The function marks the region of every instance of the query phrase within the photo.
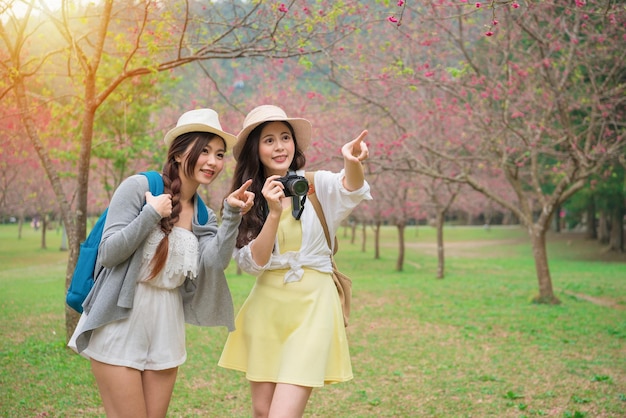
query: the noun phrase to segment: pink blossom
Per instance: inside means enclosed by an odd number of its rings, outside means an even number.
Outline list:
[[[424,73],[425,78],[426,77],[430,77],[434,76],[435,73],[431,71]]]
[[[404,5],[404,1],[403,0],[399,0],[397,3],[398,8],[399,7],[402,7]]]
[[[281,3],[278,10],[283,13],[287,13],[288,11],[288,10],[287,6],[283,3]]]
[[[480,8],[481,7],[481,3],[480,2],[476,2],[475,5],[476,8]]]
[[[497,22],[499,21],[494,19],[492,22],[492,23],[494,26],[498,25],[499,22]]]
[[[485,31],[485,36],[489,37],[493,36],[494,32],[492,31],[487,31],[486,33]]]
[[[390,16],[386,19],[390,22],[393,23],[397,23],[398,21],[398,19],[393,16]]]
[[[519,8],[521,6],[517,3],[515,2],[510,5],[515,9]]]
[[[580,7],[578,8],[585,6],[586,2],[585,0],[577,0],[575,1],[576,7]]]

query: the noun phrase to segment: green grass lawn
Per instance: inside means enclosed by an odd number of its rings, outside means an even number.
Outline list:
[[[366,251],[362,251],[360,229],[355,244],[341,231],[337,263],[354,281],[351,323],[348,330],[355,380],[314,390],[305,416],[315,417],[626,417],[626,256],[607,254],[600,246],[575,234],[551,234],[548,247],[553,284],[561,305],[547,306],[530,303],[538,287],[529,241],[521,228],[493,228],[450,227],[445,229],[446,274],[444,280],[436,280],[435,231],[429,227],[407,228],[404,271],[396,272],[397,232],[388,226],[381,233],[381,259],[374,259],[372,230],[367,231]],[[0,417],[91,417],[105,416],[88,362],[65,347],[64,279],[67,254],[59,251],[61,234],[50,230],[46,250],[42,250],[40,235],[26,226],[19,241],[15,225],[0,225],[0,300],[2,305],[0,407]],[[250,417],[249,387],[242,374],[215,366],[227,334],[225,329],[187,326],[188,361],[181,367],[169,413],[171,417]],[[252,276],[238,275],[232,262],[227,274],[237,309],[254,283]]]

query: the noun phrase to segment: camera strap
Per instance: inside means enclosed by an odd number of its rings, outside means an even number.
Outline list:
[[[300,220],[300,218],[303,212],[304,207],[306,200],[306,195],[303,196],[301,200],[299,196],[292,196],[292,213],[293,217],[297,220]]]

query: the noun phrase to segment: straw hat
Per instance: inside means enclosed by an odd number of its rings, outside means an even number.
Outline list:
[[[225,142],[228,149],[232,149],[237,140],[234,135],[224,132],[219,121],[218,115],[213,109],[199,109],[188,111],[181,115],[177,122],[176,127],[167,132],[164,138],[165,145],[169,146],[175,138],[183,134],[191,132],[206,132],[213,133],[221,137]]]
[[[272,105],[261,105],[250,111],[244,120],[243,129],[237,136],[237,141],[233,148],[233,157],[237,160],[250,133],[259,125],[265,122],[274,121],[281,121],[288,122],[293,128],[299,149],[303,151],[307,149],[311,142],[311,133],[312,129],[311,124],[308,120],[300,118],[288,118],[284,110],[279,107]]]

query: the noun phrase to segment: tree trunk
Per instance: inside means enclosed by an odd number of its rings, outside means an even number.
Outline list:
[[[21,118],[25,131],[40,159],[54,193],[57,198],[57,203],[60,207],[64,225],[68,231],[69,250],[64,291],[68,289],[77,259],[80,243],[85,237],[85,228],[84,213],[86,213],[86,196],[87,184],[82,185],[85,191],[83,206],[77,206],[76,215],[72,211],[70,202],[66,199],[66,195],[61,183],[60,175],[55,168],[47,148],[38,133],[30,107],[23,77],[15,79],[15,98],[21,113]],[[66,304],[66,336],[68,342],[74,330],[80,315]],[[89,171],[89,160],[85,166],[81,161],[80,165]],[[76,223],[76,219],[82,219],[82,223]],[[88,122],[82,120],[83,124]],[[89,139],[89,146],[92,140]],[[90,123],[93,124],[93,118]]]
[[[366,252],[367,231],[367,226],[365,222],[363,222],[362,227],[362,245],[361,250],[362,252]]]
[[[67,236],[66,229],[62,222],[60,224],[62,236],[61,240],[60,251],[66,251],[68,250],[67,241]]]
[[[436,278],[439,279],[444,279],[444,274],[445,263],[444,252],[443,230],[445,215],[445,211],[437,211],[436,218],[437,251],[438,261],[437,273]]]
[[[18,240],[22,238],[23,227],[24,221],[24,217],[22,213],[19,217],[18,215]]]
[[[598,224],[598,241],[602,244],[607,244],[609,241],[609,234],[608,217],[605,211],[601,209]]]
[[[539,295],[534,298],[532,302],[553,305],[560,304],[560,300],[554,295],[550,272],[549,270],[547,253],[546,248],[546,228],[538,227],[536,226],[531,228],[531,234],[532,246],[539,288]]]
[[[45,249],[47,248],[46,241],[46,233],[48,226],[48,221],[47,217],[44,213],[41,217],[42,221],[41,222],[42,231],[41,236],[41,249]]]
[[[591,196],[587,205],[586,212],[586,238],[589,239],[594,239],[594,240],[598,238],[598,234],[596,224],[596,213],[595,200],[594,196]]]
[[[555,208],[553,216],[554,224],[554,229],[556,233],[560,233],[561,231],[561,215],[560,217],[561,210],[561,206],[557,205]]]
[[[375,252],[374,259],[377,259],[376,260],[380,259],[380,232],[381,224],[380,220],[375,222],[374,231],[374,238],[375,242],[374,247],[374,254]]]
[[[397,262],[396,267],[396,271],[402,272],[403,270],[404,259],[405,253],[405,240],[404,236],[405,228],[405,224],[402,222],[396,224],[398,231],[399,250]]]
[[[610,240],[609,244],[610,250],[620,252],[624,252],[624,224],[623,220],[624,214],[624,210],[621,208],[614,208],[611,214],[611,223]]]

